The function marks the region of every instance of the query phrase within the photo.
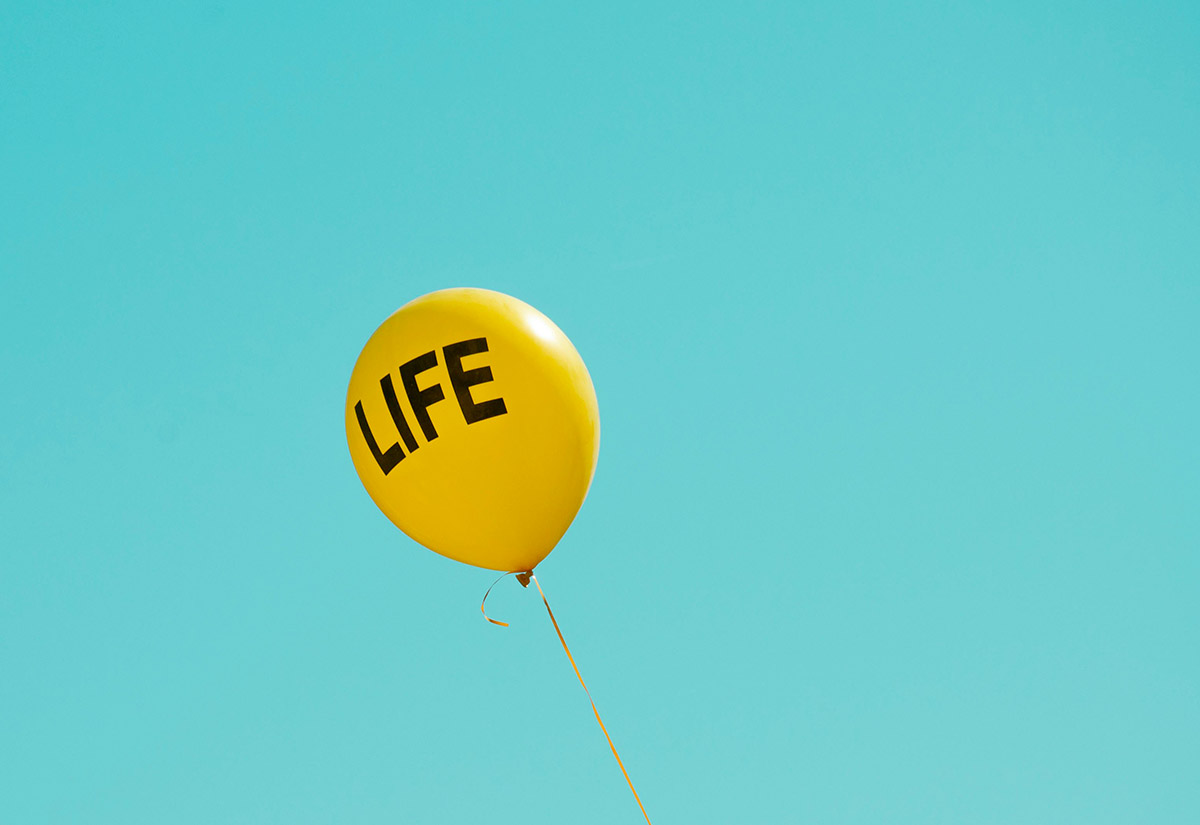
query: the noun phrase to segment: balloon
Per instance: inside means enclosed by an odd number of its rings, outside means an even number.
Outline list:
[[[562,331],[544,315],[518,299],[486,289],[456,288],[431,293],[408,303],[383,322],[367,342],[352,371],[346,402],[346,432],[354,467],[372,500],[399,529],[432,551],[467,564],[504,572],[530,571],[552,551],[573,520],[589,489],[599,450],[599,414],[594,388],[582,358]]]

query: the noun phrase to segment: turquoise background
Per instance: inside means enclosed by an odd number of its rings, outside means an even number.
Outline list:
[[[397,306],[434,288],[475,284],[515,294],[546,312],[571,336],[592,370],[604,422],[599,472],[579,519],[538,573],[654,823],[1184,823],[1200,821],[1200,378],[1200,6],[1195,3],[907,3],[90,4],[7,1],[0,16],[0,815],[3,823],[634,823],[640,818],[537,597],[506,580],[488,604],[511,628],[486,625],[477,604],[492,576],[420,549],[383,519],[357,481],[344,443],[343,399],[352,364],[368,335]]]

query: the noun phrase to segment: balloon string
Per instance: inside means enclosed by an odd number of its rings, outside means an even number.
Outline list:
[[[504,574],[499,577],[490,585],[485,594],[481,603],[481,611],[487,621],[493,624],[505,627],[510,625],[506,622],[500,621],[490,618],[486,613],[485,607],[487,598],[491,591],[501,580],[509,575],[514,575],[510,572]]]
[[[578,667],[561,631],[544,593],[536,577],[531,572],[519,574],[517,579],[525,587],[531,578],[536,586],[562,645],[583,688],[592,706],[595,717],[626,780],[648,825],[652,825],[643,805],[602,720]]]

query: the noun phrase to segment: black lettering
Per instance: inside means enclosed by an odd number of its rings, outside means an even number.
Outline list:
[[[427,440],[431,441],[437,438],[438,434],[429,416],[427,408],[433,404],[444,399],[444,394],[440,384],[435,384],[423,390],[419,389],[416,382],[416,375],[437,365],[436,351],[430,351],[409,361],[400,367],[402,382],[414,414]]]
[[[489,365],[463,371],[461,361],[463,357],[488,351],[486,337],[461,341],[444,347],[443,350],[450,381],[467,424],[471,424],[493,417],[505,414],[507,410],[503,397],[476,403],[472,397],[470,387],[493,381],[493,375]]]
[[[372,454],[385,476],[406,456],[398,443],[393,444],[386,452],[381,452],[379,447],[367,421],[361,401],[356,403],[355,409],[358,422],[363,435]]]
[[[399,433],[410,453],[418,449],[418,444],[399,404],[390,374],[383,377],[380,381],[381,388],[388,408]]]

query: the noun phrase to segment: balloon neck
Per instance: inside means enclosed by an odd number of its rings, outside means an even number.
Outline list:
[[[532,571],[528,571],[524,572],[516,573],[516,578],[522,587],[528,587],[532,575]]]

